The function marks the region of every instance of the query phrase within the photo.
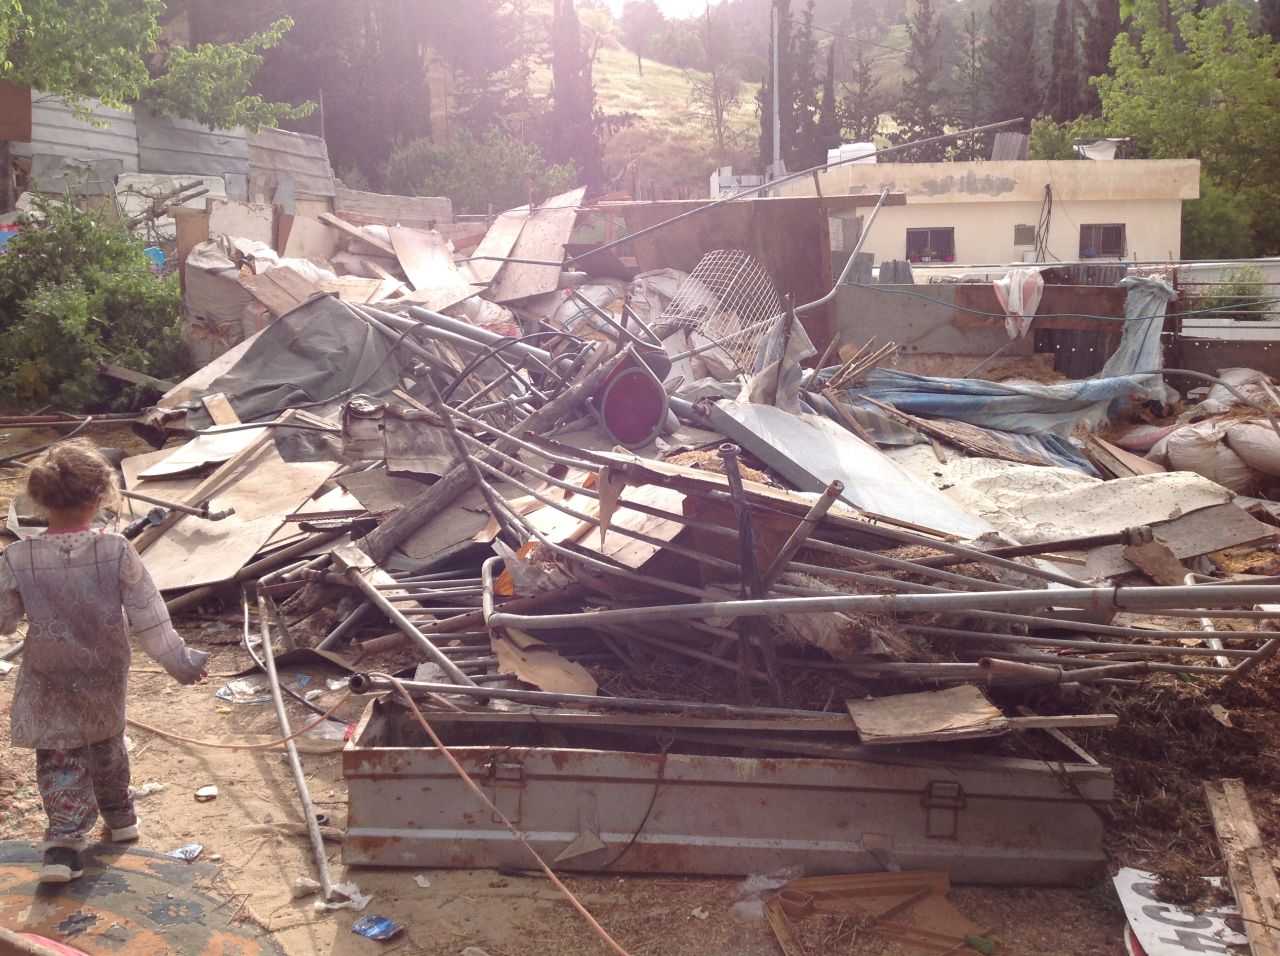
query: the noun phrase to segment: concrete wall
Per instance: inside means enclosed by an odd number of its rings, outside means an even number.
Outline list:
[[[956,263],[1010,263],[1024,260],[1034,247],[1014,244],[1015,225],[1037,226],[1045,205],[1045,186],[1050,186],[1053,197],[1048,234],[1049,261],[1076,261],[1080,252],[1080,224],[1126,224],[1126,259],[1146,260],[1178,258],[1181,250],[1181,202],[1199,197],[1199,162],[1194,160],[1148,160],[1092,161],[1083,160],[916,164],[891,163],[846,165],[820,174],[823,195],[875,194],[885,187],[907,194],[905,206],[883,208],[864,245],[878,260],[907,258],[906,230],[914,228],[954,228]],[[800,180],[781,188],[785,195],[814,195],[813,180]]]

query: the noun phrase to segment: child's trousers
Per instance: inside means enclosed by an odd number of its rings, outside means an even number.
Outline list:
[[[79,851],[84,850],[100,812],[108,827],[115,829],[131,826],[137,820],[130,792],[130,767],[123,734],[80,748],[61,750],[37,749],[37,780],[48,822],[41,848],[64,847]]]

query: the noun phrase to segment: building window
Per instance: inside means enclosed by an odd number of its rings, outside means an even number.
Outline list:
[[[906,234],[907,257],[910,262],[955,262],[954,228],[907,229]]]
[[[1016,246],[1034,246],[1036,243],[1036,226],[1029,224],[1019,224],[1014,226],[1014,235],[1013,244]]]
[[[1099,257],[1122,258],[1126,255],[1126,237],[1124,224],[1083,224],[1080,228],[1079,254],[1082,259]]]

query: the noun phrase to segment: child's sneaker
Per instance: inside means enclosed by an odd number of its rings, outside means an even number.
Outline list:
[[[132,842],[138,840],[140,835],[139,826],[139,820],[135,819],[135,822],[124,827],[110,829],[110,838],[113,843],[123,843]]]
[[[66,883],[83,875],[83,857],[81,853],[66,847],[52,847],[45,851],[42,868],[39,875],[39,882],[43,884]]]

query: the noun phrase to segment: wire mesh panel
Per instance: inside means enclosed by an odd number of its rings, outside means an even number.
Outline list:
[[[742,250],[715,250],[704,255],[663,312],[661,321],[687,327],[720,344],[743,372],[751,370],[761,342],[781,313],[779,298],[771,276],[755,258]]]

